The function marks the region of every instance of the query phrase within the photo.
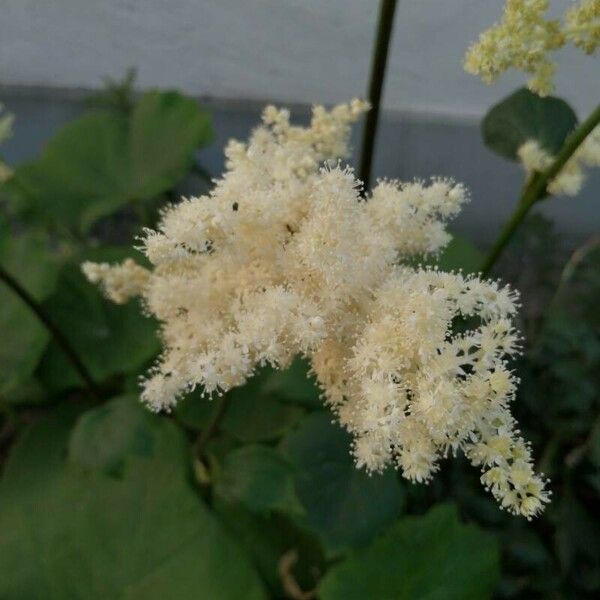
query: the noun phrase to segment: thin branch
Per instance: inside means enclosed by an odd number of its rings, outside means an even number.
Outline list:
[[[33,313],[51,334],[66,357],[71,363],[87,387],[91,396],[99,401],[100,397],[100,392],[95,382],[87,369],[80,359],[68,340],[62,332],[52,321],[49,316],[43,308],[19,283],[13,276],[0,266],[0,278],[30,309]]]
[[[205,428],[200,433],[194,445],[194,453],[198,458],[202,458],[205,450],[206,445],[216,432],[218,429],[225,415],[228,403],[228,394],[224,394],[215,401],[216,405]]]
[[[565,265],[560,275],[559,283],[552,299],[549,304],[549,311],[558,305],[569,283],[573,277],[578,267],[590,253],[600,246],[600,234],[595,234],[590,238],[580,247],[575,250]]]
[[[547,186],[559,173],[588,136],[600,122],[600,105],[598,105],[592,113],[569,136],[552,163],[545,171],[535,173],[529,180],[523,190],[521,197],[513,214],[502,230],[500,234],[483,263],[481,269],[482,275],[487,275],[490,271],[519,226],[535,203],[544,199],[547,195]]]
[[[295,577],[293,572],[293,568],[298,561],[298,553],[295,549],[291,549],[282,555],[278,563],[278,572],[282,586],[287,597],[293,600],[313,600],[316,596],[316,590],[306,591],[302,590]]]
[[[374,148],[380,109],[382,91],[386,68],[389,46],[397,0],[382,0],[380,6],[379,19],[372,62],[368,98],[372,108],[367,114],[363,135],[359,173],[359,179],[363,182],[365,191],[369,189]]]

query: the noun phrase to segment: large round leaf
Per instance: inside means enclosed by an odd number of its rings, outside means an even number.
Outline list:
[[[143,316],[138,302],[134,300],[124,305],[117,305],[104,298],[96,286],[89,283],[82,274],[79,262],[63,267],[55,293],[46,301],[45,307],[54,321],[64,333],[96,381],[100,382],[112,376],[126,373],[139,372],[158,351],[159,343],[156,334],[157,325],[154,321]],[[39,369],[40,379],[54,391],[82,385],[80,378],[55,342],[50,342]],[[130,253],[117,248],[91,252],[81,259],[102,260],[109,262],[120,260]]]
[[[402,511],[404,493],[395,473],[389,470],[383,474],[371,476],[355,467],[350,452],[351,438],[345,431],[331,422],[332,416],[324,412],[317,412],[306,417],[296,430],[287,435],[282,441],[280,449],[296,469],[296,491],[307,514],[298,521],[319,535],[329,556],[334,556],[351,547],[366,543],[396,519]]]
[[[309,375],[310,369],[310,363],[305,359],[297,356],[287,369],[279,370],[269,370],[267,375],[264,380],[262,390],[267,393],[276,394],[281,401],[285,403],[301,405],[310,408],[322,407],[323,404],[320,398],[321,392],[317,385],[313,375]]]
[[[65,126],[49,143],[39,160],[17,168],[8,185],[21,211],[60,228],[69,228],[84,231],[98,218],[110,214],[131,201],[148,199],[173,187],[183,176],[192,163],[195,150],[211,141],[213,135],[210,117],[200,109],[195,101],[176,92],[148,92],[136,103],[129,120],[113,112],[105,111],[90,112]]]
[[[268,514],[273,511],[301,515],[304,511],[296,495],[292,468],[276,450],[267,446],[249,445],[234,450],[227,454],[217,473],[215,483],[215,493],[227,502],[241,505],[254,512]]]
[[[307,370],[304,363],[296,359],[290,369],[285,371],[277,371],[267,367],[263,368],[244,385],[228,391],[227,409],[220,428],[234,439],[246,443],[276,440],[297,423],[305,411],[295,405],[310,405],[318,401],[318,391],[311,380],[306,377]],[[206,426],[215,409],[214,401],[203,397],[201,391],[191,393],[179,402],[175,409],[176,416],[179,421],[190,428],[201,430]]]
[[[425,516],[404,518],[372,544],[332,568],[319,585],[319,597],[323,600],[363,600],[369,598],[403,600],[483,600],[491,597],[499,577],[499,555],[495,537],[472,526],[460,524],[453,506],[441,505],[433,509]]]
[[[319,398],[320,392],[313,378],[308,376],[309,364],[304,358],[296,357],[288,369],[276,370],[270,367],[263,367],[244,385],[228,392],[228,406],[222,429],[239,441],[248,442],[267,441],[277,439],[296,423],[303,413],[298,407],[314,408],[322,405]],[[192,392],[178,403],[175,409],[176,418],[188,427],[201,430],[205,427],[214,409],[214,403],[203,397],[200,392]]]
[[[438,266],[438,268],[444,271],[456,271],[461,270],[465,273],[476,273],[479,271],[483,261],[484,255],[472,242],[462,237],[454,236],[448,245],[436,260],[432,262]]]
[[[237,504],[228,503],[217,496],[214,503],[215,509],[226,528],[234,535],[236,540],[246,551],[272,592],[273,598],[283,598],[288,597],[282,587],[281,558],[293,551],[297,560],[290,566],[294,579],[301,590],[313,590],[320,576],[326,569],[326,562],[318,541],[313,535],[300,528],[286,516],[279,513],[273,513],[267,516],[252,512]]]
[[[566,138],[577,126],[577,118],[573,110],[564,100],[554,97],[540,97],[523,87],[492,107],[482,122],[482,131],[485,144],[500,155],[513,160],[517,160],[517,151],[527,140],[536,140],[550,155],[555,155],[561,148]]]
[[[142,405],[137,396],[125,395],[114,399],[94,409],[85,412],[77,421],[70,435],[69,448],[69,459],[74,463],[86,468],[100,470],[108,474],[119,475],[122,471],[127,457],[135,456],[144,457],[160,455],[164,458],[172,456],[174,460],[181,460],[188,455],[189,449],[182,436],[178,435],[176,425],[169,419],[155,415]]]
[[[201,598],[236,599],[241,597],[259,600],[265,597],[260,582],[244,553],[236,546],[202,502],[187,480],[188,466],[184,460],[160,453],[145,457],[128,456],[120,478],[110,477],[97,470],[84,469],[65,460],[68,429],[51,418],[32,427],[12,451],[0,489],[0,597],[15,600],[62,600],[66,598],[143,600],[173,598],[180,600]],[[166,443],[178,444],[177,432],[165,429]]]
[[[5,283],[0,281],[0,328],[2,339],[0,346],[0,396],[6,398],[12,395],[18,386],[27,382],[35,369],[50,338],[48,331],[28,306]],[[0,264],[36,301],[42,301],[53,291],[58,273],[58,266],[48,247],[47,241],[43,235],[34,232],[17,236],[11,235],[7,229],[0,228]]]
[[[277,390],[271,391],[266,387],[272,374],[271,369],[265,369],[253,377],[243,386],[232,389],[229,394],[227,411],[221,425],[222,430],[242,442],[259,442],[279,439],[283,434],[296,424],[302,416],[304,411],[296,406],[286,405]]]
[[[136,104],[132,113],[129,134],[129,154],[131,162],[131,186],[136,192],[138,198],[151,197],[169,189],[183,177],[192,164],[194,150],[211,142],[214,137],[211,118],[208,113],[199,108],[197,101],[174,91],[160,92],[155,91],[144,94]]]

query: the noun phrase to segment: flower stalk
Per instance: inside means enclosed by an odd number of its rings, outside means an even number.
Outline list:
[[[210,416],[209,421],[204,429],[200,433],[194,445],[194,453],[199,459],[203,458],[207,443],[211,440],[213,436],[217,431],[226,413],[228,404],[228,394],[223,394],[214,402],[216,403]]]
[[[367,113],[362,142],[359,174],[359,178],[363,183],[365,192],[369,189],[375,140],[379,117],[382,91],[386,68],[388,53],[397,0],[381,0],[378,26],[372,63],[368,97],[372,109]]]
[[[481,271],[484,276],[489,273],[518,228],[534,205],[547,197],[547,188],[549,184],[560,172],[588,136],[600,122],[600,103],[594,110],[573,132],[567,139],[560,151],[548,168],[541,172],[537,172],[529,179],[524,188],[518,203],[513,213],[501,232],[482,264]]]

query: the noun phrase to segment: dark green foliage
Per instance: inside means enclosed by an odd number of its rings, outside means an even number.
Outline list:
[[[405,518],[391,527],[379,538],[362,550],[355,553],[331,569],[319,586],[320,597],[324,600],[361,600],[365,598],[392,598],[400,600],[479,600],[491,597],[499,577],[498,558],[498,547],[493,535],[484,532],[471,525],[464,525],[459,522],[455,507],[441,504],[435,507],[426,516]]]
[[[478,273],[483,260],[483,253],[470,241],[455,235],[448,245],[442,252],[440,256],[435,262],[439,269],[446,271],[454,271],[461,270],[465,273]]]
[[[89,251],[78,255],[77,261],[71,261],[62,268],[56,292],[46,300],[44,306],[57,326],[69,334],[69,340],[97,381],[102,382],[112,377],[129,373],[140,374],[143,368],[159,351],[156,322],[142,315],[138,302],[132,301],[124,305],[116,305],[99,294],[97,287],[87,281],[80,269],[80,261],[89,259],[116,263],[132,253],[116,248],[106,248],[101,251]],[[56,392],[80,385],[80,379],[57,344],[51,341],[38,369],[38,375],[48,388]]]
[[[0,486],[0,596],[6,598],[49,599],[71,597],[103,600],[107,598],[210,598],[237,599],[242,588],[245,598],[265,598],[261,583],[243,552],[238,548],[197,495],[188,480],[187,453],[164,453],[164,449],[183,445],[181,434],[174,428],[149,429],[145,434],[157,436],[155,451],[142,455],[131,446],[125,448],[119,436],[109,435],[106,441],[107,451],[122,455],[123,469],[119,479],[105,474],[103,466],[98,469],[82,468],[65,459],[69,430],[59,418],[52,415],[27,431],[13,450]],[[120,421],[113,415],[103,429],[119,429]]]
[[[484,492],[477,490],[466,466],[461,470],[457,464],[453,470],[454,481],[444,493],[458,498],[462,510],[499,535],[503,556],[503,578],[500,590],[502,597],[515,598],[548,597],[585,598],[594,596],[600,589],[600,531],[596,514],[600,499],[600,464],[597,451],[600,444],[600,332],[598,326],[598,298],[597,277],[600,255],[593,238],[574,251],[563,248],[548,221],[537,215],[529,220],[512,245],[499,270],[523,292],[522,329],[527,335],[523,355],[515,367],[522,380],[513,409],[526,439],[531,440],[539,469],[550,476],[553,499],[542,517],[530,523],[486,509]]]
[[[27,382],[33,373],[49,341],[49,333],[36,316],[4,283],[0,281],[0,328],[2,339],[0,346],[0,396],[11,396],[18,391],[17,387]],[[7,226],[0,226],[0,265],[13,277],[38,301],[43,301],[52,293],[55,287],[58,273],[58,261],[51,249],[48,238],[42,233],[34,230],[18,236],[12,236]]]
[[[327,556],[336,556],[351,547],[364,544],[397,519],[402,509],[404,492],[394,472],[388,470],[383,475],[371,476],[356,469],[349,453],[351,440],[349,435],[337,425],[332,423],[332,416],[325,412],[315,412],[304,419],[297,429],[284,438],[281,445],[282,452],[296,468],[296,487],[299,498],[306,511],[302,523],[315,532],[322,541]]]
[[[482,125],[483,138],[487,146],[495,152],[508,159],[517,160],[517,151],[523,143],[529,140],[536,140],[551,155],[556,154],[563,144],[566,138],[577,126],[577,118],[573,110],[564,100],[554,97],[540,97],[523,87],[492,107],[484,118]]]
[[[251,379],[246,386],[231,391],[229,407],[223,421],[222,429],[241,442],[251,442],[270,441],[278,439],[300,419],[303,413],[302,409],[282,403],[275,394],[264,392],[260,389],[260,376],[255,379]]]
[[[228,453],[216,474],[214,491],[221,499],[233,504],[239,504],[251,511],[261,514],[268,514],[275,511],[300,516],[305,512],[297,497],[294,487],[294,472],[291,466],[275,449],[257,445],[247,445]]]
[[[19,213],[58,230],[68,229],[77,232],[86,232],[95,221],[118,210],[131,203],[143,202],[171,189],[186,173],[192,165],[194,150],[210,142],[213,136],[210,118],[194,101],[176,92],[148,92],[141,97],[128,117],[111,111],[96,111],[88,113],[64,127],[50,142],[39,159],[29,164],[18,167],[7,185]]]
[[[94,469],[111,475],[122,476],[126,458],[131,456],[146,458],[159,455],[164,458],[172,456],[174,461],[186,460],[187,454],[187,444],[172,421],[160,418],[146,410],[136,396],[122,396],[111,400],[94,409],[87,411],[78,418],[70,434],[68,448],[68,460],[86,469]]]

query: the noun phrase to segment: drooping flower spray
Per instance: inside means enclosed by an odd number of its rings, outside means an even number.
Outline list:
[[[199,385],[209,397],[243,384],[262,364],[284,369],[297,354],[309,359],[325,400],[342,426],[353,435],[352,452],[358,466],[374,472],[393,464],[409,481],[429,481],[442,458],[462,451],[483,471],[482,482],[506,509],[529,518],[539,513],[549,498],[543,477],[534,473],[529,446],[520,436],[509,408],[518,382],[506,361],[519,351],[519,338],[512,323],[519,299],[513,290],[476,277],[410,266],[416,257],[440,251],[451,239],[444,226],[469,198],[465,188],[451,180],[433,178],[430,182],[380,181],[365,199],[352,170],[341,165],[338,159],[347,155],[350,126],[368,107],[359,100],[327,110],[315,106],[310,127],[291,126],[288,112],[268,106],[247,143],[232,141],[226,148],[227,170],[209,195],[184,200],[165,209],[158,229],[146,231],[140,246],[152,265],[149,271],[131,261],[115,266],[87,263],[82,266],[89,279],[102,285],[108,297],[119,303],[139,294],[147,311],[160,321],[164,352],[143,383],[142,399],[153,411],[170,410],[181,396]],[[464,333],[454,333],[455,319],[466,319],[473,325]]]

